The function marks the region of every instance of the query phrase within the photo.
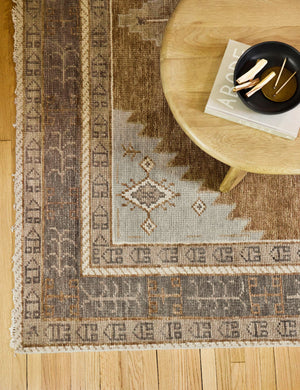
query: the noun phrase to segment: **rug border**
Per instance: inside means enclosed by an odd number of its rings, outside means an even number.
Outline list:
[[[23,114],[24,84],[23,56],[24,0],[13,0],[12,18],[14,27],[14,46],[13,59],[15,64],[16,84],[15,94],[16,116],[16,121],[14,126],[16,129],[16,169],[14,177],[15,215],[15,223],[13,227],[15,234],[14,239],[15,245],[15,249],[13,257],[14,286],[13,291],[13,301],[14,305],[11,316],[11,341],[10,346],[18,353],[52,353],[67,352],[90,351],[122,351],[147,350],[160,349],[165,350],[178,348],[182,349],[219,348],[264,347],[287,346],[300,346],[300,342],[291,340],[271,341],[243,341],[197,342],[169,343],[121,345],[111,345],[107,344],[91,346],[87,344],[80,346],[73,346],[69,345],[61,346],[39,347],[23,347],[22,342],[22,316],[23,312],[22,301],[22,279],[23,275],[22,268],[22,233],[23,199],[23,161],[22,157],[23,139],[23,129],[24,119]],[[85,0],[80,0],[81,10],[84,14],[84,8],[86,4]],[[209,267],[211,271],[216,271],[215,267]],[[180,274],[182,274],[182,270],[186,271],[183,266],[180,270]],[[293,269],[299,271],[294,265]],[[274,266],[269,267],[274,269]]]

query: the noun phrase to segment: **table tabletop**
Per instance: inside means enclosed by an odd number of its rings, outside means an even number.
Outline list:
[[[229,39],[231,39],[251,45],[264,41],[272,40],[281,41],[300,49],[300,0],[274,0],[270,1],[254,0],[243,1],[237,0],[181,0],[172,14],[165,31],[161,52],[161,76],[164,92],[169,105],[178,123],[190,138],[203,150],[213,157],[232,167],[249,172],[271,174],[300,174],[300,136],[295,140],[289,140],[203,113]]]

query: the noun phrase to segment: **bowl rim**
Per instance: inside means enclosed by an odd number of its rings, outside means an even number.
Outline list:
[[[275,44],[277,45],[279,44],[284,46],[290,49],[295,52],[295,53],[299,58],[300,59],[300,51],[291,45],[281,41],[271,40],[269,41],[263,41],[253,45],[246,49],[241,55],[238,59],[234,69],[234,73],[233,78],[234,84],[235,84],[238,77],[237,74],[237,69],[238,65],[245,57],[250,51],[255,50],[255,48],[265,45]],[[237,94],[242,102],[244,104],[250,109],[253,111],[263,114],[268,115],[272,115],[281,114],[291,110],[292,109],[296,107],[300,103],[300,99],[293,104],[291,106],[281,110],[275,111],[269,112],[271,111],[264,111],[256,108],[249,104],[244,97],[241,92],[242,91],[238,91]],[[300,88],[300,85],[297,87]]]

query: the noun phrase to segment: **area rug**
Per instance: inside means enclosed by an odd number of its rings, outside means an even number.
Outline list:
[[[228,194],[220,194],[218,187],[228,168],[193,145],[173,119],[161,89],[159,60],[163,31],[178,0],[17,0],[14,8],[17,120],[15,195],[16,216],[14,268],[15,276],[12,345],[18,352],[45,352],[122,349],[229,347],[253,345],[299,345],[300,314],[299,177],[247,175],[244,181]]]

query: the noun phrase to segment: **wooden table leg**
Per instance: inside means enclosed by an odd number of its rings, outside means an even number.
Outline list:
[[[220,191],[223,192],[228,192],[232,189],[244,178],[248,171],[244,171],[237,168],[231,167],[230,168],[222,182],[220,186]]]

